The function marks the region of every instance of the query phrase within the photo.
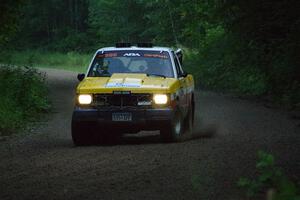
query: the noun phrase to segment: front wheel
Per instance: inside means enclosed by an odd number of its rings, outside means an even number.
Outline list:
[[[160,131],[161,136],[164,142],[176,142],[180,141],[181,138],[184,131],[183,121],[181,113],[178,111],[177,111],[174,116],[173,121],[172,119],[171,123],[167,124],[166,127],[162,128]]]
[[[79,122],[72,121],[71,127],[72,137],[73,142],[75,146],[82,146],[91,144],[92,139],[91,136],[91,125]]]

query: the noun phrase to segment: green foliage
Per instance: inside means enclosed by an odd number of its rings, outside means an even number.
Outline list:
[[[93,42],[99,46],[101,45],[109,45],[114,44],[119,41],[129,41],[131,42],[147,40],[151,40],[151,38],[147,38],[145,32],[145,27],[147,23],[143,15],[146,13],[146,9],[142,2],[143,1],[131,0],[104,0],[100,1],[96,0],[89,0],[89,31],[93,33],[96,38],[97,39]]]
[[[0,45],[2,45],[8,42],[12,34],[13,34],[17,31],[18,27],[18,21],[20,5],[23,3],[23,0],[16,0],[12,1],[8,0],[1,0],[0,7],[0,25],[1,23],[0,30]]]
[[[295,0],[287,1],[277,1],[273,0],[261,1],[235,1],[231,0],[227,1],[219,1],[216,8],[216,19],[221,22],[226,31],[226,35],[230,35],[234,37],[236,41],[243,41],[238,45],[246,50],[249,48],[249,53],[238,54],[241,61],[245,58],[249,58],[243,62],[250,67],[260,69],[265,78],[267,93],[275,97],[277,101],[287,104],[295,104],[299,103],[300,87],[299,77],[300,71],[299,65],[300,59],[298,55],[300,48],[300,37],[299,39],[300,30],[299,26],[300,20],[299,11],[300,5],[300,1]]]
[[[187,0],[72,0],[65,1],[51,0],[44,1],[28,0],[20,10],[18,1],[14,3],[6,2],[2,4],[12,10],[4,15],[13,20],[0,28],[0,41],[2,33],[9,37],[16,30],[16,21],[20,21],[18,34],[14,37],[10,37],[11,42],[8,48],[25,51],[29,49],[36,49],[49,52],[91,52],[103,46],[112,46],[115,42],[124,41],[134,42],[141,41],[151,41],[159,45],[184,47],[188,54],[185,60],[185,68],[195,74],[198,85],[220,90],[224,90],[250,96],[272,96],[274,101],[282,104],[297,105],[300,101],[300,55],[300,17],[299,13],[300,1],[296,0],[285,1],[267,0],[238,1],[232,0],[199,0],[195,1]],[[29,63],[40,64],[39,56],[27,57]],[[50,65],[61,65],[53,60],[45,64]],[[14,31],[5,29],[1,32],[2,27],[11,27]],[[13,56],[12,61],[19,60]],[[2,7],[1,11],[6,11]],[[18,18],[22,13],[22,18]]]
[[[253,63],[249,63],[249,57],[256,57],[258,53],[255,51],[251,51],[249,48],[245,49],[239,46],[234,38],[230,37],[225,33],[223,28],[219,26],[208,30],[206,35],[205,42],[202,44],[201,51],[187,51],[187,56],[186,65],[187,70],[195,74],[198,83],[210,88],[216,89],[220,89],[242,94],[245,95],[263,95],[267,90],[267,82],[266,77],[262,71]]]
[[[26,67],[25,68],[17,67],[10,67],[0,66],[0,80],[1,78],[0,87],[0,134],[8,134],[16,131],[30,121],[35,120],[39,113],[46,112],[49,108],[49,103],[47,99],[47,89],[44,82],[45,77],[35,69]]]
[[[272,197],[269,197],[273,200],[296,200],[300,198],[299,188],[297,188],[296,184],[291,181],[285,176],[280,168],[276,167],[274,157],[270,154],[260,151],[258,154],[258,161],[256,165],[256,168],[259,174],[257,178],[253,180],[246,178],[241,178],[238,182],[238,186],[245,189],[247,196],[252,197],[256,196],[260,193],[265,193],[266,196],[268,191],[272,191]]]
[[[29,48],[33,49],[38,48],[42,48],[48,50],[56,50],[65,51],[76,50],[78,51],[87,50],[87,45],[89,38],[86,34],[87,26],[88,4],[87,0],[70,0],[66,1],[50,0],[45,1],[33,0],[27,0],[25,4],[20,11],[23,15],[20,21],[20,32],[13,40],[13,46],[14,48],[23,50]]]
[[[48,67],[60,69],[64,69],[79,72],[84,72],[87,68],[93,54],[85,54],[73,52],[64,53],[56,52],[50,52],[38,51],[28,50],[26,51],[14,51],[4,52],[0,53],[0,63],[2,63],[21,66],[21,65],[25,65],[35,67]]]

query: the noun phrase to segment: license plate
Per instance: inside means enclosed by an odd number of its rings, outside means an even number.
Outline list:
[[[112,121],[132,121],[132,114],[130,113],[112,113]]]

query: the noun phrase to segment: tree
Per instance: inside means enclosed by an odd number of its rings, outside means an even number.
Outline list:
[[[100,1],[96,0],[89,0],[89,22],[90,32],[93,32],[95,36],[97,44],[113,44],[120,41],[129,41],[131,42],[149,40],[148,36],[145,31],[147,27],[147,21],[144,16],[146,12],[146,8],[144,7],[142,2],[135,0],[125,0],[121,1],[117,0],[104,0]]]
[[[23,0],[17,0],[13,1],[7,0],[1,0],[0,7],[0,25],[1,23],[0,30],[0,45],[3,44],[8,41],[11,36],[17,31],[18,27],[18,18],[20,14],[19,12],[20,8],[23,2]]]

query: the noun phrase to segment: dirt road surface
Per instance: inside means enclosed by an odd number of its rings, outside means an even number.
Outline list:
[[[53,113],[29,131],[0,142],[0,199],[47,199],[145,199],[199,199],[224,200],[245,199],[241,191],[235,185],[240,176],[253,176],[255,172],[255,161],[258,150],[264,150],[275,155],[278,164],[290,178],[299,180],[300,168],[300,152],[299,121],[290,119],[285,112],[270,109],[258,104],[209,92],[197,92],[196,99],[197,112],[195,132],[193,138],[180,143],[165,144],[160,142],[159,136],[154,133],[140,134],[136,136],[124,137],[119,145],[103,146],[74,147],[71,139],[70,126],[74,95],[74,88],[78,82],[75,73],[48,69],[47,73],[51,99],[53,103]]]

